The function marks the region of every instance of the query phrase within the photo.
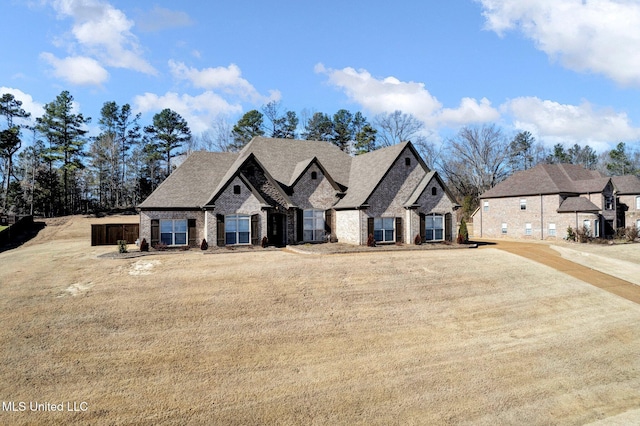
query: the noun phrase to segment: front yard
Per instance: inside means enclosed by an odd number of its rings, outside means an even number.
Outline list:
[[[121,259],[97,258],[116,247],[90,247],[85,219],[53,224],[33,241],[20,248],[0,254],[0,342],[0,393],[5,401],[87,402],[87,412],[0,412],[0,423],[7,424],[352,424],[583,424],[623,414],[631,422],[640,420],[640,388],[640,306],[531,261],[497,250],[430,250],[308,256],[285,251],[260,251],[206,256],[196,249],[174,255]]]

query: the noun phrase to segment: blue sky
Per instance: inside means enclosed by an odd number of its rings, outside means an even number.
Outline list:
[[[245,0],[224,1],[24,0],[4,0],[0,5],[0,15],[4,17],[0,32],[6,51],[0,66],[0,93],[13,93],[35,117],[41,115],[42,105],[66,89],[75,97],[78,111],[95,118],[91,127],[94,134],[101,105],[107,101],[131,104],[147,123],[162,108],[172,108],[186,118],[194,134],[208,130],[218,118],[233,123],[244,113],[273,100],[279,100],[284,110],[334,113],[341,108],[362,112],[371,120],[376,114],[398,110],[410,113],[423,122],[428,135],[436,144],[463,126],[497,123],[510,135],[526,129],[544,143],[588,144],[601,151],[623,140],[634,147],[640,138],[640,3],[632,0],[450,0],[345,2],[330,0],[256,2]]]

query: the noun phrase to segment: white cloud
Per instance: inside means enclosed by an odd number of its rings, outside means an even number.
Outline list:
[[[86,56],[90,56],[100,61],[106,66],[129,69],[148,74],[156,75],[157,71],[144,59],[137,39],[131,31],[134,24],[121,10],[115,8],[109,3],[99,0],[52,0],[51,4],[61,18],[71,17],[74,21],[71,31],[75,40],[73,44],[67,47],[72,51],[79,47]]]
[[[424,83],[410,81],[404,82],[392,76],[384,78],[375,78],[367,71],[363,69],[359,70],[349,67],[339,70],[325,68],[321,63],[315,66],[316,73],[324,74],[328,76],[330,84],[343,90],[350,100],[361,105],[367,110],[375,114],[400,110],[405,113],[411,114],[429,126],[461,125],[496,120],[501,116],[485,97],[479,102],[471,97],[462,99],[459,108],[446,108],[426,89]]]
[[[133,103],[135,111],[144,113],[148,112],[159,111],[165,108],[169,108],[179,113],[188,123],[192,133],[199,133],[209,128],[216,117],[223,115],[230,115],[242,112],[242,106],[239,104],[232,104],[217,94],[209,90],[204,93],[194,96],[172,92],[168,92],[161,96],[151,93],[147,93],[135,97]]]
[[[98,61],[88,57],[80,56],[69,57],[62,59],[55,57],[52,53],[44,52],[39,56],[53,67],[53,75],[75,85],[94,85],[99,86],[106,82],[109,78],[109,73],[100,65]]]
[[[43,104],[38,102],[34,101],[32,96],[23,92],[19,89],[2,86],[0,89],[0,95],[7,93],[12,94],[15,98],[17,100],[22,102],[22,108],[31,114],[31,119],[41,116],[43,112]]]
[[[602,74],[623,85],[640,85],[640,7],[640,3],[634,0],[481,0],[475,0],[482,4],[487,28],[501,35],[506,31],[518,29],[527,37],[534,41],[537,47],[552,58],[558,58],[565,67],[578,71],[589,71]]]
[[[154,32],[169,28],[183,27],[192,25],[192,21],[188,14],[182,11],[176,11],[160,7],[156,5],[151,11],[146,11],[136,20],[137,24],[142,31]]]
[[[241,69],[237,65],[232,64],[227,67],[205,68],[201,70],[188,66],[183,63],[170,60],[169,67],[172,74],[177,80],[185,80],[191,83],[194,87],[203,89],[214,90],[220,90],[227,94],[258,104],[280,99],[280,93],[272,90],[268,96],[260,95],[252,84],[242,77]]]
[[[499,111],[492,107],[490,101],[486,98],[482,98],[479,103],[476,99],[466,97],[462,99],[459,107],[455,109],[445,108],[439,114],[438,119],[441,123],[464,125],[470,123],[481,123],[485,122],[496,121],[500,119],[500,115]]]
[[[557,143],[587,143],[594,147],[606,148],[610,144],[621,141],[633,141],[640,138],[640,128],[633,127],[627,114],[614,111],[610,109],[596,109],[586,101],[579,105],[569,105],[547,100],[542,100],[536,97],[522,97],[508,101],[502,106],[504,111],[513,117],[514,126],[518,129],[530,131],[540,139],[551,145]]]

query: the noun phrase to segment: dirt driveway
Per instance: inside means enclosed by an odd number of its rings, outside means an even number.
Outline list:
[[[634,302],[640,304],[640,287],[632,283],[588,267],[573,262],[562,257],[559,251],[553,249],[550,245],[542,242],[525,242],[502,240],[480,240],[480,247],[495,248],[533,260],[544,265],[548,266],[600,288]]]

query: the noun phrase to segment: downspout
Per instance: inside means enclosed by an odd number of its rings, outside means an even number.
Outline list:
[[[541,240],[544,240],[544,219],[543,202],[543,198],[542,194],[540,194],[540,198],[541,216]]]

